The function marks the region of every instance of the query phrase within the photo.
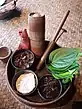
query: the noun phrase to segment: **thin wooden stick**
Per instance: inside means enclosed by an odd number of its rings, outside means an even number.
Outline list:
[[[55,38],[52,40],[55,41],[58,35],[64,24],[70,12],[69,9],[63,18],[55,34]]]
[[[52,42],[49,43],[49,45],[41,58],[38,65],[36,69],[39,70],[40,70],[44,62],[48,55],[51,51],[55,45],[56,43],[57,36],[59,35],[59,33],[63,26],[70,12],[69,9],[63,18],[56,32],[55,37]],[[58,39],[59,39],[60,38],[58,38]]]
[[[64,32],[68,32],[64,29],[62,29],[62,33],[61,31],[60,36],[59,34],[55,41],[56,43],[58,41],[61,36]]]

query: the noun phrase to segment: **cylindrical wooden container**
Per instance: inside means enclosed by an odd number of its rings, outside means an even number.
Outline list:
[[[28,16],[28,35],[31,40],[39,41],[44,40],[45,40],[45,15],[41,15],[38,13],[30,13]]]
[[[41,15],[40,13],[30,13],[28,17],[28,35],[30,39],[31,50],[36,54],[34,55],[41,56],[42,56],[43,52],[44,54],[44,47],[45,49],[44,45],[45,47],[45,41],[44,43],[45,39],[45,15]]]
[[[40,56],[42,56],[43,52],[44,54],[45,46],[45,41],[38,41],[30,40],[31,49],[35,55]]]

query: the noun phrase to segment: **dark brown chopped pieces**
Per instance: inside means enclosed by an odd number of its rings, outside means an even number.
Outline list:
[[[19,68],[26,69],[28,68],[33,64],[34,60],[34,56],[31,52],[27,51],[24,51],[24,52],[17,54],[14,58],[14,65]]]

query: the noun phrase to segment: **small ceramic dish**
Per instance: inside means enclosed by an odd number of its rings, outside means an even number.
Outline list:
[[[12,52],[11,49],[7,48],[9,47],[1,46],[0,49],[0,60],[5,63],[7,63],[8,60],[11,55]]]
[[[12,80],[12,87],[15,92],[19,95],[24,96],[33,94],[36,90],[38,85],[38,80],[37,76],[33,71],[29,70],[24,70],[17,72],[17,74],[15,74]]]
[[[51,75],[50,76],[49,74],[44,76],[39,80],[38,91],[38,92],[41,98],[45,100],[52,100],[56,99],[61,95],[62,91],[62,86],[61,81],[56,79]]]
[[[20,50],[16,50],[13,54],[11,58],[11,63],[15,69],[23,70],[31,68],[34,62],[34,59],[35,57],[32,51],[26,49],[22,49]]]

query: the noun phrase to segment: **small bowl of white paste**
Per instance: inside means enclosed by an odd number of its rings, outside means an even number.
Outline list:
[[[38,79],[36,74],[34,74],[36,73],[30,70],[24,70],[17,72],[17,75],[16,73],[12,80],[12,87],[15,92],[20,95],[24,95],[25,97],[25,95],[29,95],[33,93],[37,88],[38,84]]]

